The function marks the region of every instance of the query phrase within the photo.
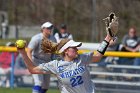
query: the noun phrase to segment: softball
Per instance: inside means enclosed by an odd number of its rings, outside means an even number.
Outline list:
[[[26,44],[26,41],[24,40],[17,40],[16,43],[15,43],[17,48],[24,48]]]

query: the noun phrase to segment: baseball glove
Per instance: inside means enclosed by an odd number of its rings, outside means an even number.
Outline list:
[[[42,49],[44,53],[51,53],[52,54],[56,52],[57,48],[57,43],[55,43],[51,41],[45,37],[42,39],[41,45],[41,49]]]
[[[114,40],[116,36],[118,31],[118,25],[119,25],[118,21],[118,17],[116,17],[115,13],[110,13],[108,17],[102,20],[106,21],[105,22],[106,26],[106,30],[107,34],[109,34]]]

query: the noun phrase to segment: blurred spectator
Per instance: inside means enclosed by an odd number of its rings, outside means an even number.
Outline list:
[[[23,59],[21,55],[22,54],[18,54],[17,58],[16,56],[15,65],[14,66],[15,70],[14,74],[17,75],[29,75],[30,74],[26,66],[23,61]]]
[[[135,28],[131,27],[129,30],[128,34],[123,37],[122,43],[124,47],[125,51],[134,52],[138,51],[138,49],[140,45],[140,39],[137,35],[136,30]],[[133,61],[134,59],[132,58],[122,58],[121,62],[122,61],[123,62],[128,62],[123,64],[133,65],[134,64]],[[136,62],[134,63],[140,63],[136,61],[138,60],[135,60]]]
[[[122,43],[124,46],[126,50],[127,51],[136,52],[138,47],[140,44],[140,39],[137,35],[136,30],[135,28],[130,28],[128,34],[123,37]]]
[[[58,33],[55,33],[54,37],[55,37],[58,43],[62,40],[60,39],[68,38],[69,39],[73,39],[72,33],[71,35],[68,31],[67,33],[67,28],[66,24],[62,24],[61,23],[60,28]]]
[[[55,25],[52,32],[53,37],[57,32],[58,34],[59,30]]]
[[[132,65],[136,66],[140,66],[140,58],[135,58],[134,60],[134,64]],[[136,53],[137,51],[140,52],[140,44],[138,47],[137,45],[137,48],[135,48]]]
[[[2,20],[1,25],[1,34],[0,34],[2,39],[6,39],[8,37],[9,31],[8,20],[4,14],[2,14],[1,17]]]
[[[16,85],[19,86],[24,84],[23,75],[30,75],[30,74],[23,61],[22,55],[21,54],[17,54],[19,55],[16,57],[14,68],[15,82]]]
[[[12,55],[12,53],[10,52],[1,52],[0,55],[0,74],[5,75],[2,79],[0,83],[1,83],[1,86],[9,87],[10,85],[9,81],[10,77],[11,67],[11,63],[12,59],[11,61]],[[14,43],[10,42],[9,42],[5,45],[8,47],[13,47],[14,45]],[[14,53],[15,58],[17,55],[17,53]]]

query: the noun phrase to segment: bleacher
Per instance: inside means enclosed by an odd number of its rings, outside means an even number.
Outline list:
[[[101,67],[96,64],[91,64],[89,65],[90,69],[91,78],[92,78],[94,83],[95,83],[96,88],[101,91],[103,88],[103,91],[107,91],[113,93],[139,93],[140,89],[140,73],[130,73],[127,71],[132,70],[140,70],[140,67],[138,66],[122,65],[109,65],[111,64],[104,66],[106,67]],[[116,70],[116,69],[118,69],[121,71],[117,72],[118,70]],[[135,92],[132,92],[133,91]]]

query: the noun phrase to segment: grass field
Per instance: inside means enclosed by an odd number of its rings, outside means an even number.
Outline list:
[[[0,88],[0,93],[32,93],[32,89],[30,88],[16,88],[12,89],[8,88]],[[60,93],[58,89],[53,89],[51,87],[47,93]]]

